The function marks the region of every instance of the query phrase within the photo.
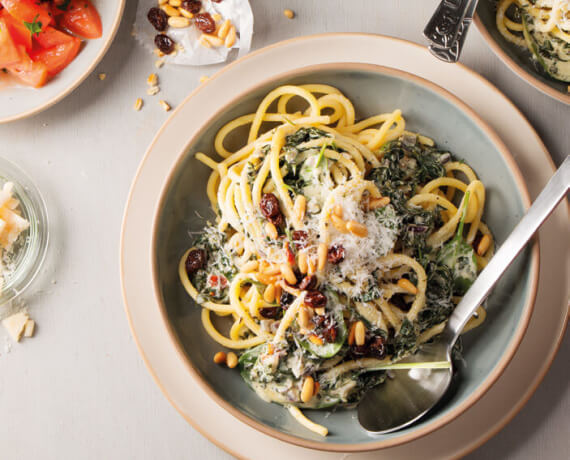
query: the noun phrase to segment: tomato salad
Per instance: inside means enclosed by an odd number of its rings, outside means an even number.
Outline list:
[[[102,26],[100,16],[90,0],[0,0],[0,80],[4,74],[11,74],[20,83],[35,87],[41,87],[70,64],[79,52],[82,39],[94,39],[102,37]]]

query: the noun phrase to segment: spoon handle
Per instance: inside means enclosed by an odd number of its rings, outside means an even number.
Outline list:
[[[537,230],[552,212],[556,206],[566,195],[570,187],[570,156],[567,156],[563,163],[553,176],[524,216],[470,288],[455,309],[448,322],[443,334],[447,338],[453,338],[446,343],[453,344],[456,340],[465,325],[477,308],[486,298],[493,287],[515,258],[521,251]]]

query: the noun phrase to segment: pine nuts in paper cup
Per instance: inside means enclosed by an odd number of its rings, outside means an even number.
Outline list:
[[[170,27],[164,32],[157,32],[147,19],[148,10],[159,5],[157,0],[140,0],[137,9],[134,28],[135,36],[140,43],[152,53],[155,49],[154,38],[158,33],[165,33],[177,44],[175,52],[164,57],[167,63],[183,65],[209,65],[224,62],[228,59],[231,50],[238,49],[238,58],[248,53],[251,47],[254,20],[252,11],[248,0],[224,0],[219,3],[208,0],[202,0],[203,11],[208,12],[213,16],[218,13],[221,17],[221,21],[217,21],[217,25],[221,25],[227,18],[234,25],[238,34],[237,38],[231,49],[221,46],[208,48],[200,43],[200,37],[202,33],[194,24],[192,19],[190,26],[185,28],[176,28]]]

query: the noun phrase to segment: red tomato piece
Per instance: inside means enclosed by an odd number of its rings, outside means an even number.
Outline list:
[[[5,67],[5,66],[19,62],[20,58],[20,54],[12,36],[11,35],[4,19],[0,17],[0,67]]]
[[[16,45],[24,45],[27,51],[32,50],[32,38],[31,33],[25,26],[23,22],[16,19],[9,14],[6,10],[0,11],[0,16],[5,22],[9,32],[13,40]]]
[[[207,283],[208,287],[213,288],[223,288],[227,287],[228,283],[228,282],[227,278],[223,275],[215,275],[211,274],[208,278]]]
[[[8,12],[12,16],[16,19],[31,24],[35,24],[43,31],[50,23],[52,18],[49,12],[42,7],[40,3],[37,3],[33,0],[0,0],[0,2]]]
[[[58,30],[53,27],[49,26],[46,30],[42,32],[38,35],[33,37],[39,46],[45,49],[50,48],[66,43],[76,40],[74,39],[76,38],[64,32]]]
[[[81,41],[74,36],[71,41],[57,45],[47,49],[42,49],[32,52],[30,56],[34,62],[41,62],[45,64],[48,72],[48,76],[53,77],[65,68],[76,56],[80,49]]]
[[[17,77],[23,83],[37,88],[42,86],[46,83],[48,76],[47,66],[41,62],[34,62],[28,55],[23,45],[19,45],[20,58],[19,62],[6,67],[9,73]]]
[[[102,34],[102,26],[100,16],[96,9],[89,0],[71,0],[66,10],[59,20],[60,25],[78,36],[89,39],[101,38]]]

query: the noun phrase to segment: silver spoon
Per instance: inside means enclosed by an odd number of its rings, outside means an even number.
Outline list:
[[[567,193],[570,187],[570,156],[568,156],[537,198],[528,211],[496,253],[454,310],[437,342],[421,346],[418,352],[399,363],[423,362],[448,362],[450,367],[433,369],[400,369],[391,371],[391,378],[366,393],[358,406],[358,419],[363,428],[372,433],[381,434],[389,433],[403,428],[420,419],[439,402],[448,389],[452,379],[453,372],[451,358],[452,348],[465,325],[477,308],[486,298],[496,283],[537,230]]]
[[[454,63],[458,61],[464,44],[467,33],[472,21],[477,6],[478,0],[442,0],[435,12],[426,26],[423,33],[430,43],[428,47],[429,51],[439,59],[449,63]]]

